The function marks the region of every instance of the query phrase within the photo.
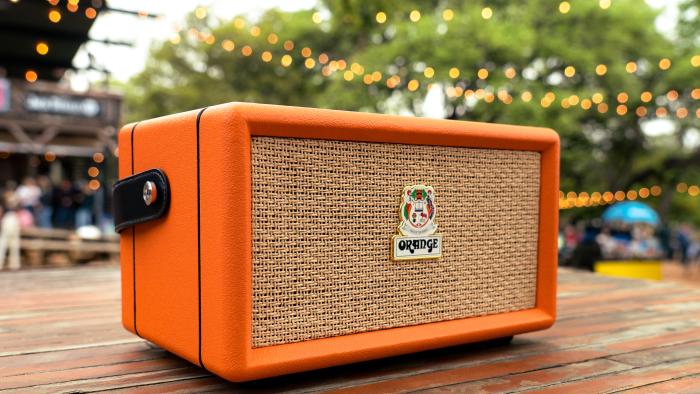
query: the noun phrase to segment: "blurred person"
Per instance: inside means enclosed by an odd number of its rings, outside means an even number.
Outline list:
[[[567,224],[564,229],[565,247],[572,250],[575,248],[579,241],[579,234],[575,226],[570,224]]]
[[[76,204],[77,208],[76,213],[76,226],[77,228],[85,226],[93,225],[93,211],[95,199],[94,192],[88,187],[88,183],[84,180],[77,183],[77,190],[79,191],[76,195]]]
[[[665,225],[658,230],[658,237],[662,255],[664,259],[669,260],[673,260],[673,242],[671,238],[671,230]]]
[[[653,228],[645,225],[638,225],[633,228],[632,235],[632,239],[629,245],[629,253],[632,258],[651,259],[660,258],[662,254],[659,241],[654,235]]]
[[[15,201],[15,193],[17,186],[15,181],[10,180],[6,182],[5,186],[2,193],[2,204],[7,208],[11,203]]]
[[[71,229],[75,227],[76,211],[76,200],[77,192],[74,187],[72,182],[68,179],[64,179],[53,191],[53,200],[52,204],[54,212],[55,223],[55,227],[67,229]]]
[[[676,237],[677,242],[680,255],[681,263],[687,267],[689,258],[688,251],[691,242],[692,236],[690,226],[687,224],[682,224],[678,230]]]
[[[574,250],[571,259],[571,265],[575,268],[591,271],[594,271],[594,264],[602,258],[602,255],[600,245],[595,241],[599,231],[600,230],[592,226],[588,226],[584,231],[583,237]]]
[[[616,240],[612,237],[610,228],[606,226],[601,229],[600,233],[596,237],[596,241],[599,245],[601,250],[601,254],[603,258],[608,259],[614,259],[617,248],[617,244]]]
[[[28,211],[33,214],[39,204],[41,194],[41,190],[37,184],[36,180],[31,177],[25,177],[21,185],[16,190],[16,195],[20,208]]]
[[[17,214],[18,201],[14,194],[5,198],[5,205],[7,209],[0,220],[0,271],[4,268],[6,256],[9,254],[9,263],[8,268],[11,270],[16,270],[20,268],[20,220]]]
[[[53,209],[52,205],[53,185],[49,177],[45,176],[40,176],[37,181],[38,184],[41,190],[41,195],[39,201],[39,209],[36,218],[36,223],[43,228],[52,228],[52,222]]]

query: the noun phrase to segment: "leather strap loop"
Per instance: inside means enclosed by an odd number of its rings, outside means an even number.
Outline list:
[[[116,232],[119,232],[126,228],[142,223],[163,217],[168,211],[170,199],[170,194],[169,183],[167,177],[163,171],[159,169],[151,169],[125,178],[115,183],[113,190],[113,212]],[[151,187],[155,186],[155,191],[152,191],[154,197],[150,205],[146,203],[144,196],[144,186],[149,182],[153,183],[148,185]]]

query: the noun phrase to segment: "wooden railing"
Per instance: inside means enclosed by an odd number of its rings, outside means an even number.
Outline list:
[[[75,231],[62,229],[27,228],[22,230],[21,235],[20,248],[24,256],[23,265],[34,267],[45,265],[56,266],[64,266],[92,261],[118,261],[119,247],[119,237],[114,234],[107,234],[92,238],[81,238]]]

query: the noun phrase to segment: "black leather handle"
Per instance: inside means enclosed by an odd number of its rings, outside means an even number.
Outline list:
[[[134,225],[163,217],[168,211],[170,200],[170,190],[167,177],[161,169],[152,169],[130,176],[119,181],[113,187],[113,211],[115,226],[117,232]],[[151,187],[150,199],[144,196],[144,187]]]

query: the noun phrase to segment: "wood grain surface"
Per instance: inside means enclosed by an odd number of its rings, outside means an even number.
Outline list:
[[[601,277],[593,274],[560,269],[558,322],[549,330],[517,336],[511,344],[495,343],[468,345],[333,368],[243,384],[229,383],[125,331],[120,322],[119,269],[112,266],[0,272],[0,392],[68,392],[131,391],[142,393],[183,392],[380,392],[384,393],[422,391],[457,392],[518,392],[522,391],[578,393],[631,391],[646,393],[700,393],[700,289],[671,282],[649,282]]]

